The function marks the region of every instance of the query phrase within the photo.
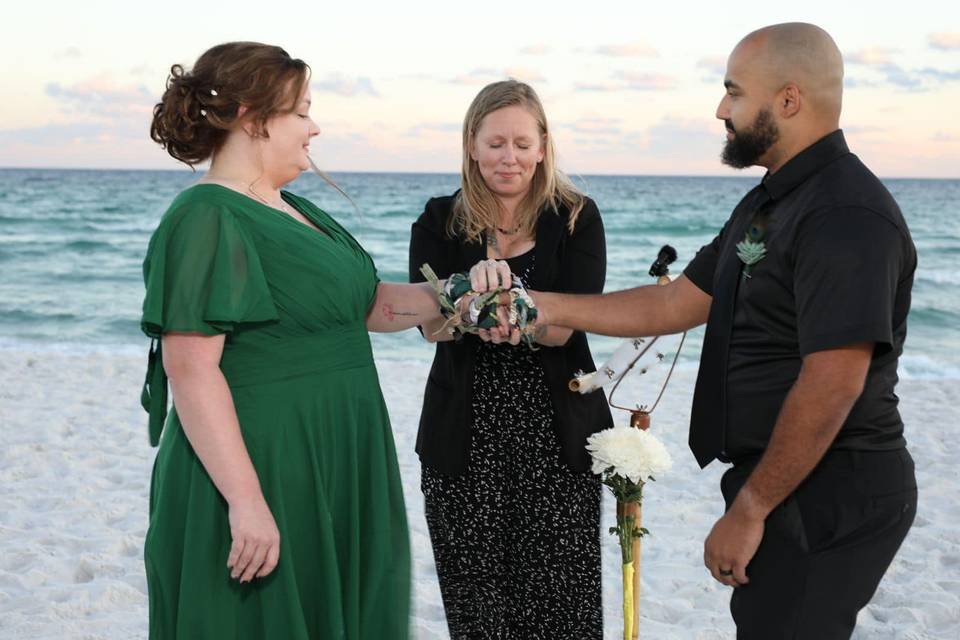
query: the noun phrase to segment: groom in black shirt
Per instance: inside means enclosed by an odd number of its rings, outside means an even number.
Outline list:
[[[851,636],[858,612],[869,601],[914,520],[917,496],[913,462],[907,451],[895,391],[917,255],[898,205],[877,178],[849,151],[839,127],[843,72],[841,53],[827,32],[811,24],[790,23],[763,28],[744,37],[729,57],[723,98],[715,115],[727,125],[723,162],[736,168],[758,165],[769,170],[761,182],[743,198],[714,240],[700,250],[679,278],[669,285],[644,287],[597,296],[533,293],[543,323],[617,336],[664,335],[707,324],[691,415],[690,447],[702,467],[717,459],[730,465],[721,482],[727,508],[706,539],[703,560],[715,579],[734,588],[730,606],[741,639],[845,639]]]

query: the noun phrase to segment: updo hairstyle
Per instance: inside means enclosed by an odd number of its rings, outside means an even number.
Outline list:
[[[303,60],[293,58],[280,47],[251,42],[232,42],[214,46],[201,55],[189,72],[178,64],[172,65],[164,94],[153,110],[150,136],[174,158],[192,167],[212,157],[223,144],[230,129],[237,123],[239,107],[244,104],[247,108],[244,116],[253,126],[255,135],[269,137],[264,125],[273,116],[294,111],[297,100],[309,81],[310,68]]]

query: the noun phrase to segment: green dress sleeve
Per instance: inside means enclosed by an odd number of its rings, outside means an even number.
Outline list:
[[[140,327],[147,335],[157,339],[166,332],[182,332],[212,335],[231,332],[238,324],[271,321],[279,318],[255,246],[229,210],[212,206],[195,206],[190,209],[171,212],[169,220],[163,221],[151,241],[143,267],[146,290]]]
[[[141,324],[142,331],[152,338],[146,377],[140,402],[150,415],[149,428],[151,446],[157,446],[166,416],[167,402],[167,378],[162,366],[161,335],[170,332],[197,333],[208,335],[233,332],[240,324],[276,321],[278,316],[255,245],[229,210],[210,204],[193,203],[168,212],[151,239],[143,266],[143,274],[146,287]]]

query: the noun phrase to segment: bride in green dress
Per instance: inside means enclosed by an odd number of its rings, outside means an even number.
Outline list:
[[[277,47],[237,41],[205,51],[190,72],[175,64],[161,102],[154,107],[151,135],[171,156],[192,166],[211,159],[208,174],[174,199],[151,239],[143,267],[146,286],[141,329],[154,340],[142,400],[150,415],[150,443],[159,446],[152,477],[149,527],[145,542],[151,639],[404,639],[408,634],[410,559],[405,510],[393,439],[371,351],[368,331],[399,331],[439,317],[437,298],[430,286],[380,283],[370,256],[340,224],[310,202],[280,188],[312,166],[307,149],[319,130],[310,116],[309,66]],[[175,407],[166,416],[168,380]]]

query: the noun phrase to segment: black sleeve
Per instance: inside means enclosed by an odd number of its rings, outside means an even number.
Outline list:
[[[440,279],[450,276],[449,268],[444,257],[443,225],[445,217],[438,214],[438,199],[431,199],[426,205],[423,213],[412,225],[409,249],[409,280],[412,284],[427,281],[419,269],[425,264],[429,264]]]
[[[572,235],[567,239],[564,258],[560,266],[560,283],[561,291],[567,293],[590,294],[602,293],[604,287],[606,271],[606,247],[604,227],[599,211],[593,200],[586,198],[585,204],[578,217]]]
[[[895,225],[876,212],[858,207],[825,209],[811,214],[804,222],[798,234],[794,257],[794,290],[797,318],[799,348],[802,355],[861,342],[874,342],[879,353],[887,352],[893,344],[893,318],[897,287],[907,259],[903,237]]]
[[[711,296],[713,295],[713,287],[714,277],[718,262],[721,244],[730,222],[729,219],[724,225],[718,235],[714,237],[712,241],[701,248],[683,271],[684,275],[696,286],[704,292]]]

